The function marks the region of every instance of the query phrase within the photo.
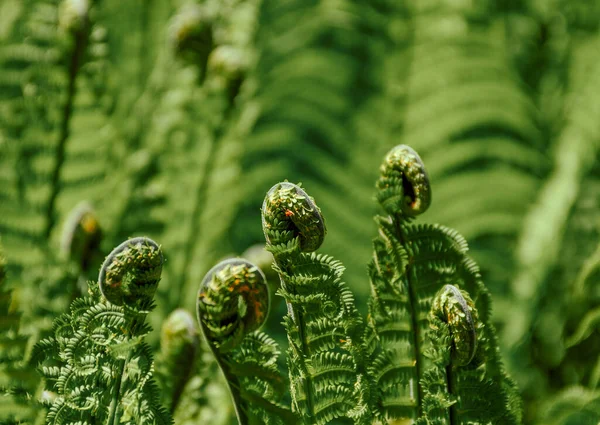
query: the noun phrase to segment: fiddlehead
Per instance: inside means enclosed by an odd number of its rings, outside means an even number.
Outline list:
[[[301,250],[305,252],[312,252],[319,248],[323,242],[326,234],[326,227],[324,219],[314,201],[300,186],[287,182],[275,184],[268,192],[262,205],[262,224],[267,242],[272,245],[289,242],[292,238],[298,237]]]
[[[148,303],[152,298],[159,283],[164,259],[159,246],[152,240],[146,237],[138,237],[126,241],[115,248],[107,257],[101,267],[98,279],[99,288],[106,300],[115,305],[123,306],[134,309]]]
[[[266,319],[269,308],[269,295],[265,277],[261,270],[252,264],[242,259],[230,259],[219,263],[208,272],[200,286],[197,305],[198,311],[198,319],[204,334],[210,345],[216,347],[221,353],[225,353],[237,346],[247,334],[260,328]]]
[[[151,349],[142,339],[151,329],[144,323],[146,315],[153,307],[152,296],[160,279],[163,257],[159,246],[150,239],[143,237],[127,241],[117,247],[107,258],[100,272],[99,289],[110,296],[111,300],[101,297],[98,288],[90,287],[91,297],[76,299],[71,305],[70,311],[54,321],[53,335],[40,341],[34,348],[31,362],[39,364],[39,370],[45,377],[50,390],[58,394],[48,413],[47,422],[55,424],[84,423],[104,423],[109,425],[120,423],[170,424],[171,420],[168,413],[160,404],[157,388],[152,378],[153,363]]]
[[[234,258],[219,263],[208,272],[202,282],[198,293],[197,308],[198,321],[203,334],[220,366],[229,386],[239,423],[242,425],[272,421],[276,423],[294,423],[296,420],[289,410],[279,404],[276,394],[281,394],[283,380],[279,373],[276,363],[279,353],[278,348],[274,341],[263,333],[257,331],[267,318],[270,303],[268,287],[263,273],[259,268],[245,260]]]
[[[267,193],[262,209],[262,222],[268,250],[273,254],[277,271],[281,281],[280,295],[284,297],[288,306],[288,315],[284,321],[290,345],[288,352],[293,407],[302,417],[304,423],[322,425],[341,417],[351,418],[355,424],[370,424],[376,415],[373,401],[376,391],[373,387],[366,363],[366,349],[363,339],[364,329],[362,320],[355,307],[353,295],[342,280],[343,266],[331,257],[313,253],[323,242],[326,231],[325,223],[319,209],[310,196],[297,185],[286,182],[277,184]]]
[[[380,177],[377,183],[377,200],[388,214],[396,214],[401,213],[409,218],[423,213],[429,208],[431,201],[431,189],[428,175],[420,157],[411,147],[404,145],[399,145],[388,152],[380,169]]]
[[[478,319],[474,304],[472,300],[467,293],[461,291],[453,285],[445,285],[436,296],[433,302],[431,313],[435,315],[448,325],[452,341],[453,364],[457,366],[465,366],[469,364],[475,355],[477,347],[477,338],[476,323]]]
[[[454,230],[438,225],[411,224],[413,218],[431,205],[431,191],[426,171],[418,155],[409,147],[401,145],[388,152],[381,168],[381,175],[377,183],[377,198],[387,215],[378,217],[379,235],[374,242],[374,257],[369,269],[373,293],[370,303],[370,325],[381,346],[374,350],[375,379],[380,389],[385,413],[388,417],[402,419],[419,419],[419,423],[437,419],[445,421],[461,412],[462,421],[481,421],[487,416],[499,418],[495,423],[518,424],[519,410],[517,392],[500,361],[493,327],[490,322],[490,295],[482,282],[478,267],[467,255],[468,246],[464,238]],[[430,332],[430,322],[434,319],[437,333]],[[461,394],[457,407],[453,406],[455,394]],[[492,400],[483,408],[483,399]],[[437,315],[429,315],[432,308]]]

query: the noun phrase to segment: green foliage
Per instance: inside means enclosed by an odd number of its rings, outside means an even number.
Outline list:
[[[270,300],[265,278],[259,268],[244,260],[232,259],[221,262],[209,271],[200,286],[197,304],[198,319],[202,332],[221,368],[228,383],[240,425],[253,424],[276,424],[297,423],[290,410],[279,403],[284,384],[276,363],[279,352],[277,344],[266,334],[256,331],[264,322],[268,313]]]
[[[6,288],[6,281],[5,260],[0,250],[0,311],[1,315],[0,326],[0,423],[4,424],[29,423],[39,423],[41,405],[32,401],[34,394],[37,390],[40,379],[31,369],[27,367],[26,360],[28,350],[29,338],[19,331],[20,319],[20,314],[16,312],[11,302],[12,298],[11,291]]]
[[[143,342],[143,337],[151,330],[143,321],[153,307],[152,297],[160,278],[163,260],[159,247],[148,238],[137,238],[125,242],[113,250],[102,267],[97,287],[91,285],[89,297],[77,299],[71,304],[70,311],[56,319],[53,326],[53,335],[40,341],[34,348],[33,358],[46,381],[47,390],[55,393],[46,419],[47,423],[60,424],[76,423],[89,424],[100,422],[108,424],[127,423],[169,424],[173,422],[168,414],[160,405],[157,387],[152,378],[152,355],[150,346]]]
[[[349,417],[357,424],[370,424],[375,417],[373,399],[375,390],[367,369],[368,348],[363,340],[364,324],[354,304],[354,297],[342,279],[343,266],[331,257],[312,253],[323,243],[326,231],[324,219],[315,203],[299,186],[287,182],[275,185],[267,194],[262,208],[263,228],[267,242],[267,250],[271,252],[275,260],[274,266],[281,279],[281,288],[279,292],[288,305],[288,314],[284,322],[289,341],[288,362],[294,411],[298,412],[305,423],[324,424],[340,417]]]
[[[273,298],[265,329],[273,339],[246,336],[244,304],[236,295],[225,301],[236,325],[235,348],[224,354],[246,371],[255,369],[246,360],[283,368],[274,340],[287,352],[292,386],[299,391],[324,382],[339,397],[323,410],[333,423],[370,422],[460,421],[462,406],[477,403],[467,421],[481,421],[477,408],[488,407],[490,422],[519,422],[519,401],[500,361],[518,384],[525,424],[598,423],[595,404],[600,374],[599,294],[597,290],[600,228],[600,177],[598,141],[598,3],[585,0],[378,0],[360,3],[353,0],[4,0],[0,2],[0,234],[6,257],[6,277],[0,286],[0,390],[0,423],[41,423],[56,393],[45,391],[29,361],[33,344],[55,335],[52,322],[81,299],[110,248],[140,233],[160,240],[166,256],[154,311],[144,319],[175,339],[147,334],[148,351],[158,355],[156,367],[161,402],[179,424],[235,422],[227,384],[212,353],[216,347],[196,341],[201,330],[189,314],[196,306],[198,285],[214,263],[239,253],[263,267],[274,260],[265,247],[259,216],[266,189],[278,181],[302,181],[327,218],[328,237],[316,226],[315,241],[293,242],[288,221],[277,223],[286,230],[268,242],[278,267],[264,271]],[[454,364],[453,334],[443,315],[430,316],[437,294],[447,284],[473,300],[479,322],[476,357],[463,367]],[[410,144],[425,161],[433,194],[421,178],[422,168],[408,168],[380,179],[376,190],[379,212],[371,201],[380,158],[397,143]],[[269,406],[291,406],[302,423],[308,412],[288,400],[279,382],[248,390]],[[328,333],[311,352],[298,351],[305,332]],[[340,372],[307,379],[293,371],[325,370],[336,364]],[[485,386],[463,394],[459,383],[473,376]],[[107,290],[115,305],[96,292],[94,302],[124,308]],[[186,320],[176,314],[173,323],[167,316],[180,307],[188,311]],[[263,354],[247,355],[258,342],[267,344]],[[320,242],[326,255],[302,251]],[[324,299],[333,311],[312,308]],[[293,313],[279,325],[288,305]],[[315,230],[310,221],[302,234]]]

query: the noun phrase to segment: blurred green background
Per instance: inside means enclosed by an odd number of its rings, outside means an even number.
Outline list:
[[[597,284],[600,276],[600,2],[584,0],[244,0],[169,1],[165,0],[0,0],[0,236],[24,318],[35,317],[29,331],[46,326],[66,306],[58,301],[48,304],[66,276],[65,222],[83,200],[92,206],[101,233],[103,254],[128,237],[146,234],[161,243],[167,259],[152,321],[156,330],[168,313],[180,306],[192,310],[200,278],[217,261],[263,242],[259,210],[266,191],[279,180],[301,181],[321,207],[330,232],[321,251],[339,258],[347,268],[345,276],[364,311],[370,290],[366,270],[375,231],[374,184],[383,155],[396,144],[408,144],[420,154],[431,176],[433,205],[419,220],[454,227],[468,239],[471,251],[494,298],[494,314],[505,364],[523,392],[527,423],[562,423],[551,405],[600,412],[596,391],[600,380],[600,291]],[[282,337],[281,314],[272,314],[268,331]],[[101,257],[86,266],[87,278],[94,280]],[[256,248],[248,256],[265,256]]]

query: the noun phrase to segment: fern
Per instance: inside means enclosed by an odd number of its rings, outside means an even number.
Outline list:
[[[587,52],[596,50],[598,41],[595,35],[588,43],[580,45],[581,55],[574,63],[573,73],[586,73],[587,78],[578,78],[579,86],[574,86],[569,93],[569,108],[566,122],[553,147],[554,168],[525,220],[517,253],[519,263],[512,282],[512,290],[515,296],[514,325],[503,334],[505,347],[514,347],[508,357],[512,369],[519,371],[524,389],[528,393],[541,385],[540,375],[529,374],[523,368],[532,363],[532,338],[539,338],[544,346],[541,362],[553,367],[559,363],[565,352],[561,341],[552,341],[552,334],[548,334],[543,322],[538,325],[538,332],[532,334],[530,330],[536,321],[536,312],[543,307],[548,313],[546,323],[551,323],[558,312],[553,312],[551,292],[564,289],[568,281],[554,283],[550,276],[559,261],[563,242],[568,232],[568,225],[579,194],[587,176],[591,173],[598,153],[597,132],[595,121],[595,104],[592,93],[599,88],[596,78],[598,64],[588,59]]]
[[[152,297],[160,278],[163,260],[159,247],[152,241],[146,238],[136,238],[121,244],[108,256],[100,272],[98,282],[99,288],[90,285],[90,296],[73,302],[68,313],[55,320],[53,336],[41,340],[34,349],[33,359],[40,364],[39,369],[46,379],[49,390],[54,391],[56,395],[46,419],[47,423],[95,423],[99,420],[106,424],[123,423],[139,423],[168,424],[172,422],[166,410],[160,406],[157,388],[152,378],[152,356],[150,348],[141,338],[151,330],[144,322],[146,314],[153,308]]]
[[[197,310],[200,327],[229,385],[238,420],[241,425],[265,423],[273,424],[296,423],[296,418],[288,409],[278,402],[284,383],[277,366],[278,348],[274,341],[265,334],[257,331],[266,318],[269,308],[269,295],[264,276],[261,271],[252,264],[240,259],[232,259],[221,262],[208,272],[201,285],[198,294]]]

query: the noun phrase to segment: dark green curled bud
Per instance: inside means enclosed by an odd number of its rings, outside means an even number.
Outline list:
[[[132,307],[139,306],[151,300],[155,292],[161,277],[162,267],[164,260],[161,249],[152,239],[145,237],[137,237],[126,241],[115,248],[106,258],[100,270],[98,281],[101,293],[112,304]]]
[[[457,366],[465,366],[469,364],[475,355],[477,348],[477,326],[478,318],[476,309],[472,300],[468,294],[452,285],[445,285],[438,293],[435,298],[432,305],[432,313],[448,325],[453,343],[453,348],[452,353],[453,363]]]
[[[404,145],[398,145],[388,152],[380,169],[380,177],[377,183],[377,200],[389,214],[395,214],[399,212],[407,216],[412,217],[424,213],[431,204],[431,189],[428,175],[422,160],[419,156],[411,147]]]
[[[312,252],[319,248],[323,242],[326,234],[326,225],[320,210],[311,197],[298,185],[287,182],[282,182],[273,186],[268,192],[262,206],[262,226],[267,242],[273,245],[286,242],[285,237],[286,232],[291,233],[292,238],[299,237],[300,247],[303,252]]]
[[[235,258],[222,261],[211,269],[206,275],[200,286],[197,301],[197,311],[198,321],[208,343],[220,353],[226,353],[240,344],[244,337],[249,333],[259,329],[267,318],[270,306],[270,300],[268,286],[263,272],[255,265],[243,259]]]

